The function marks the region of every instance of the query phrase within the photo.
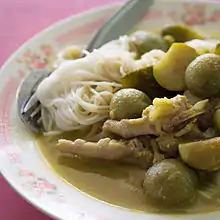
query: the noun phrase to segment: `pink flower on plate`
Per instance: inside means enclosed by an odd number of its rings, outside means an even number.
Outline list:
[[[186,24],[191,25],[202,24],[204,23],[206,19],[205,12],[206,7],[205,4],[192,4],[188,3],[190,4],[184,4],[184,10],[185,10],[182,16],[182,19]]]
[[[17,59],[17,62],[23,64],[24,64],[25,68],[29,70],[45,68],[48,64],[48,57],[50,60],[50,58],[53,54],[53,49],[51,45],[47,44],[44,44],[40,47],[41,53],[32,52],[29,48],[28,50],[24,52],[23,56]],[[24,74],[25,73],[20,70],[19,70],[18,74],[22,77]]]
[[[208,17],[207,21],[212,22],[216,22],[220,20],[220,10],[216,10]]]
[[[30,177],[35,178],[35,174],[31,171],[27,170],[20,170],[19,172],[19,176],[28,177]]]
[[[37,179],[42,181],[41,182],[41,183],[44,188],[48,190],[54,190],[55,191],[56,190],[56,186],[45,179]]]
[[[8,160],[9,158],[10,163],[15,164],[16,163],[20,163],[21,161],[20,155],[18,153],[14,152],[11,152],[7,154],[8,156]]]
[[[47,64],[47,62],[43,60],[34,60],[32,63],[32,65],[34,68],[41,69],[45,68]]]
[[[43,44],[41,47],[41,51],[42,50],[44,55],[47,57],[52,55],[53,53],[53,49],[51,45],[47,44]]]
[[[46,60],[43,58],[43,55],[42,57],[36,53],[32,53],[32,55],[30,57],[30,62],[29,67],[34,68],[41,69],[39,68],[44,68],[47,64]]]

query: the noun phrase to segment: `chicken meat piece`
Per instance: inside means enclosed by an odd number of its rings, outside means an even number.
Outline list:
[[[170,99],[166,98],[155,98],[152,105],[148,106],[143,112],[141,118],[135,119],[124,119],[119,121],[111,120],[106,121],[103,126],[103,130],[109,132],[116,134],[126,139],[135,137],[143,135],[152,135],[159,136],[165,133],[172,133],[178,132],[182,130],[187,126],[186,132],[182,132],[183,134],[190,131],[189,123],[194,123],[198,116],[202,114],[206,111],[205,107],[208,101],[209,100],[203,100],[193,105],[189,103],[185,96],[178,95]]]
[[[153,157],[153,164],[160,162],[166,158],[165,155],[160,152],[160,149],[158,144],[155,139],[151,139],[151,144],[154,156]]]
[[[161,135],[155,139],[159,147],[159,150],[164,154],[166,158],[173,157],[177,157],[178,155],[178,145],[182,143],[207,139],[207,135],[200,130],[199,129],[197,124],[189,123],[191,124],[189,124],[181,130],[174,134],[166,134]]]
[[[84,140],[80,139],[76,139],[75,141],[66,140],[64,139],[60,139],[57,144],[57,149],[62,152],[77,155],[82,157],[93,158],[111,160],[116,160],[138,165],[144,168],[147,168],[151,166],[153,161],[153,153],[151,150],[150,141],[148,141],[148,138],[136,138],[129,140],[116,140],[108,138],[104,138],[99,140],[98,142],[88,142]]]

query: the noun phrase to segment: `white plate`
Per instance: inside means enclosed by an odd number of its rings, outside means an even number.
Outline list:
[[[62,180],[49,166],[34,146],[34,137],[25,130],[16,113],[15,103],[16,91],[23,77],[32,70],[48,66],[55,53],[65,46],[72,44],[86,44],[93,34],[118,7],[118,5],[112,5],[106,7],[100,8],[78,15],[69,18],[62,21],[43,31],[25,44],[16,52],[9,59],[2,68],[0,78],[0,165],[2,174],[16,191],[31,203],[43,211],[56,218],[66,220],[153,220],[176,219],[199,220],[207,220],[220,219],[220,212],[194,215],[162,215],[142,213],[114,206],[98,200],[79,191]],[[166,24],[176,22],[194,26],[208,33],[216,34],[219,29],[220,22],[220,5],[217,3],[191,3],[184,1],[169,0],[165,1],[156,1],[150,11],[139,25],[141,27],[151,29],[158,29]]]

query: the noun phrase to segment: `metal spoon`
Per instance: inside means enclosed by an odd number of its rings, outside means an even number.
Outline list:
[[[120,36],[125,34],[133,28],[143,17],[147,12],[154,1],[152,0],[131,0],[121,7],[121,8],[111,19],[107,21],[104,25],[97,33],[88,45],[87,50],[91,52],[93,49],[98,48],[104,44],[112,40],[116,39]],[[44,132],[43,124],[41,118],[41,105],[35,94],[37,87],[43,79],[49,76],[51,72],[47,70],[37,70],[32,72],[26,77],[25,77],[20,86],[17,93],[17,109],[19,116],[24,124],[32,131],[38,133]]]

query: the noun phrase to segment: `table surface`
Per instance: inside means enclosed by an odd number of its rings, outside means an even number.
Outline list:
[[[1,30],[0,35],[0,46],[1,50],[0,57],[0,66],[5,62],[8,57],[26,41],[35,34],[55,22],[68,16],[99,6],[120,1],[118,0],[60,0],[58,1],[48,0],[0,0],[0,26]],[[50,218],[36,209],[21,198],[8,184],[0,175],[0,220],[26,220],[31,218],[33,220],[52,220]]]

